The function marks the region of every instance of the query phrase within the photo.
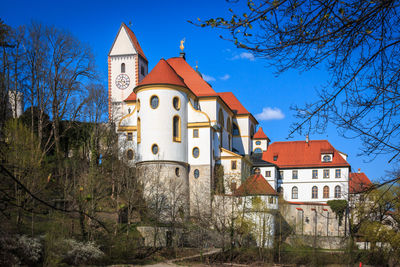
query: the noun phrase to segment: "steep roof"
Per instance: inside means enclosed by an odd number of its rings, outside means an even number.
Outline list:
[[[132,92],[124,101],[127,101],[125,102],[130,101],[136,101],[136,97],[137,99],[136,94],[137,93]]]
[[[372,182],[369,179],[365,174],[366,173],[350,173],[349,176],[349,192],[350,194],[354,194],[361,193],[367,190],[373,186]]]
[[[322,167],[345,166],[350,166],[349,164],[331,144],[326,140],[311,140],[307,142],[305,141],[274,142],[269,146],[267,151],[263,152],[262,160],[268,161],[277,165],[281,168]],[[324,153],[328,151],[333,152],[332,162],[321,162],[321,153]],[[273,159],[276,155],[276,160]]]
[[[222,93],[217,93],[229,107],[234,113],[239,114],[251,114],[247,110],[240,102],[235,96],[232,92],[220,92]]]
[[[262,127],[259,127],[259,128],[255,134],[253,135],[253,139],[266,139],[270,141],[269,139],[263,131]]]
[[[206,81],[204,81],[202,77],[188,64],[184,58],[180,57],[174,57],[167,60],[168,64],[174,69],[179,76],[183,78],[188,88],[197,96],[216,96],[216,93]]]
[[[265,179],[261,174],[253,174],[246,179],[244,183],[243,182],[235,192],[235,195],[239,196],[254,195],[278,195],[277,193]]]
[[[183,80],[168,63],[165,59],[161,59],[157,64],[145,78],[140,82],[136,88],[140,86],[154,84],[167,84],[180,86],[187,87],[184,81]]]
[[[147,62],[147,58],[146,58],[144,53],[135,35],[131,29],[124,23],[122,23],[122,25],[126,30],[131,40],[131,41],[139,55],[142,56]]]

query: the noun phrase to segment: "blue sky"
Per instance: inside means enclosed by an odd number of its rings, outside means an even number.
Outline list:
[[[180,1],[116,1],[79,1],[75,0],[65,1],[13,1],[1,0],[0,18],[7,24],[14,27],[28,23],[33,20],[66,29],[83,42],[91,46],[95,54],[97,64],[105,86],[107,85],[107,55],[121,23],[131,24],[131,28],[135,33],[149,62],[149,69],[153,68],[160,58],[167,58],[179,55],[180,40],[186,37],[185,48],[187,62],[194,67],[198,61],[199,69],[209,80],[214,89],[219,92],[232,91],[249,111],[256,115],[266,110],[264,118],[272,117],[277,119],[271,120],[259,120],[261,126],[272,141],[285,141],[288,135],[290,125],[294,120],[290,106],[294,104],[301,105],[308,101],[316,99],[318,89],[323,86],[328,77],[323,68],[303,73],[294,70],[286,72],[278,76],[274,75],[274,69],[268,68],[265,60],[255,58],[243,50],[238,50],[229,42],[218,38],[223,33],[212,29],[198,28],[186,22],[190,20],[203,19],[227,14],[228,5],[224,0]],[[332,126],[324,135],[311,135],[309,139],[328,139],[335,148],[348,154],[348,160],[355,172],[359,168],[375,182],[385,175],[385,170],[391,170],[392,166],[388,164],[389,157],[385,155],[380,156],[372,161],[367,156],[359,156],[361,144],[358,140],[342,138]],[[292,140],[305,140],[304,136],[295,135]]]

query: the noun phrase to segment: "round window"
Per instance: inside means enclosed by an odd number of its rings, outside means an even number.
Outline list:
[[[177,168],[175,170],[176,177],[177,175],[179,178],[180,174],[180,170],[181,169]]]
[[[198,179],[197,178],[199,177],[199,173],[200,174],[198,169],[195,169],[194,172],[194,178]]]
[[[261,145],[261,141],[256,141],[255,144],[257,145]]]
[[[151,150],[152,148],[152,153],[155,154],[159,153],[158,152],[158,145],[157,144],[153,144]]]
[[[174,97],[173,100],[173,105],[176,110],[180,110],[180,99],[178,97]]]
[[[331,156],[330,155],[326,155],[323,157],[323,161],[326,162],[327,162],[331,161]]]
[[[134,153],[132,149],[129,149],[127,152],[127,156],[128,160],[132,160],[134,156]]]
[[[150,104],[153,109],[156,109],[157,108],[159,104],[159,100],[158,96],[154,96],[156,95],[152,96],[150,100]]]
[[[197,147],[193,148],[193,152],[192,150],[193,156],[194,158],[198,158],[199,156],[199,149],[200,148]]]

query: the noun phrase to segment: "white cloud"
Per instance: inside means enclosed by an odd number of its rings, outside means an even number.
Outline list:
[[[254,55],[248,52],[243,52],[231,58],[233,60],[242,59],[246,59],[252,61],[256,60],[255,59]]]
[[[205,74],[202,74],[203,79],[207,82],[211,82],[217,80],[213,77]]]
[[[224,81],[229,79],[230,77],[230,75],[228,74],[223,75],[225,76],[219,77],[219,79],[224,80]]]
[[[278,108],[274,107],[275,108],[268,107],[264,107],[262,112],[258,114],[255,115],[256,119],[261,121],[270,120],[279,120],[284,118],[285,116],[283,112]]]

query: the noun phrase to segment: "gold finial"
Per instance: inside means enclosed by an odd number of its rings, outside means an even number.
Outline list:
[[[197,72],[198,70],[198,61],[196,61],[196,66],[195,67]]]
[[[184,47],[185,38],[183,38],[180,42],[180,48],[183,53]]]
[[[131,27],[132,25],[132,21],[129,21],[128,26]]]

